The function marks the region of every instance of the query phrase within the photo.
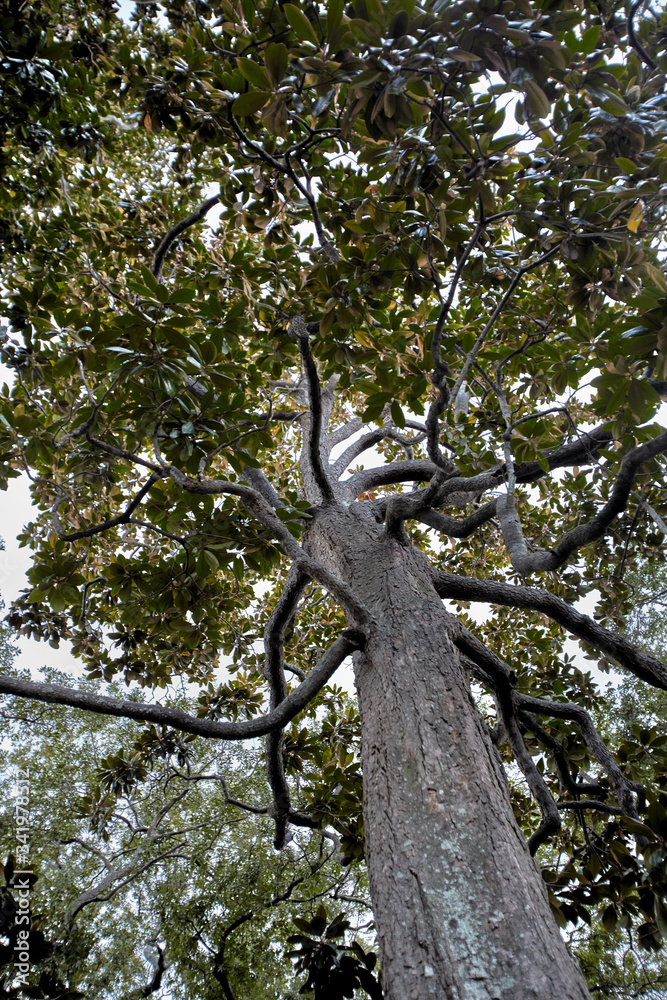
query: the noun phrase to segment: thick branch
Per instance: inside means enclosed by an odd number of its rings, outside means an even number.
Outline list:
[[[571,634],[595,647],[643,680],[654,686],[667,690],[667,666],[658,659],[642,651],[623,637],[615,634],[575,609],[565,601],[547,591],[538,588],[515,586],[501,582],[454,575],[433,569],[433,579],[436,590],[442,598],[484,602],[539,611],[568,630]]]
[[[334,446],[346,440],[361,429],[363,425],[362,417],[356,416],[347,421],[326,435],[326,449],[329,454]]]
[[[304,320],[297,316],[292,319],[290,326],[290,335],[297,339],[308,385],[310,416],[307,429],[307,450],[311,468],[317,485],[325,502],[335,502],[335,495],[322,461],[322,407],[321,388],[314,359],[310,347],[307,328]]]
[[[609,499],[595,517],[566,533],[558,544],[552,550],[529,553],[515,505],[514,497],[509,493],[498,499],[497,511],[506,547],[514,568],[522,574],[553,570],[562,565],[577,549],[602,537],[613,520],[625,509],[639,470],[644,463],[667,450],[667,431],[654,439],[633,449],[623,458],[620,469],[611,491]]]
[[[496,691],[513,689],[516,685],[517,679],[515,673],[508,665],[473,634],[454,616],[446,612],[448,635],[453,643],[473,664],[481,669],[488,680]]]
[[[275,710],[287,697],[284,657],[284,637],[287,626],[293,618],[298,602],[307,583],[307,577],[292,566],[281,595],[267,623],[264,634],[265,660],[265,673],[270,689],[270,710]],[[284,846],[288,818],[291,806],[289,789],[286,779],[283,760],[283,730],[276,730],[266,735],[265,749],[267,776],[273,797],[272,815],[275,821],[274,845],[278,850]]]
[[[346,629],[325,652],[303,682],[274,710],[265,715],[243,722],[219,722],[195,717],[185,712],[158,705],[111,698],[58,685],[29,681],[14,677],[0,675],[0,692],[51,704],[61,704],[101,714],[170,726],[175,729],[208,739],[243,740],[261,736],[286,726],[300,711],[304,709],[333,675],[346,657],[363,646],[366,637],[357,629]]]
[[[438,470],[438,466],[429,460],[419,459],[410,461],[403,461],[357,472],[342,483],[357,497],[363,493],[380,487],[409,481],[420,482],[428,482]]]
[[[361,471],[352,475],[344,484],[356,497],[364,492],[388,485],[411,481],[428,482],[438,470],[438,466],[429,460],[420,459],[400,462]],[[589,432],[581,433],[576,439],[544,455],[550,470],[584,464],[594,461],[600,448],[612,440],[612,434],[601,426]],[[456,467],[452,462],[451,467],[453,475],[446,485],[446,491],[476,494],[496,488],[506,480],[506,468],[504,463],[485,473],[470,478],[456,477]],[[531,483],[548,474],[539,462],[521,463],[514,468],[517,483]]]
[[[179,236],[186,230],[204,219],[209,210],[220,202],[220,194],[206,200],[197,210],[175,225],[162,239],[155,252],[150,269],[157,279],[161,280],[163,266],[167,255]]]
[[[479,527],[493,518],[496,512],[496,498],[480,507],[467,517],[460,520],[431,509],[421,511],[416,514],[416,519],[450,537],[461,538],[467,538]]]
[[[359,456],[365,451],[373,447],[381,441],[385,439],[395,440],[405,448],[417,443],[423,439],[423,435],[418,435],[411,439],[399,434],[395,427],[383,427],[369,432],[351,444],[347,448],[331,466],[332,473],[338,479],[354,461]]]

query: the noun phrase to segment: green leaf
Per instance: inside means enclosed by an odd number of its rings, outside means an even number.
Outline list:
[[[301,40],[311,42],[316,45],[319,45],[319,40],[313,27],[308,19],[301,9],[295,5],[290,3],[286,3],[283,8],[285,16],[290,26]]]
[[[528,79],[525,84],[526,98],[528,105],[533,113],[540,119],[548,118],[551,111],[551,103],[542,89],[534,79]]]
[[[270,80],[273,87],[278,87],[284,78],[288,63],[288,51],[286,46],[282,43],[271,43],[266,48],[264,54],[265,65]]]
[[[251,116],[255,114],[265,106],[271,98],[271,94],[266,92],[249,91],[237,98],[232,105],[232,109],[235,115],[242,116]]]
[[[238,66],[243,76],[250,84],[262,91],[269,90],[271,85],[264,69],[259,64],[248,58],[238,58]],[[240,115],[246,112],[238,111]]]
[[[327,7],[327,35],[330,39],[335,29],[340,25],[345,4],[345,0],[328,0]]]
[[[584,32],[578,44],[578,51],[585,55],[590,54],[595,48],[598,42],[600,35],[601,29],[600,25],[594,25]]]

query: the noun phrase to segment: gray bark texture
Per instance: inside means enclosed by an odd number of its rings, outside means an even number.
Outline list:
[[[513,815],[504,770],[472,698],[459,655],[447,633],[448,616],[435,589],[428,559],[404,539],[391,535],[372,517],[368,503],[321,508],[308,530],[307,547],[312,555],[348,584],[376,618],[365,650],[355,654],[355,675],[361,712],[367,861],[380,945],[386,1000],[586,1000],[590,995],[577,965],[568,952],[550,911],[546,890]]]

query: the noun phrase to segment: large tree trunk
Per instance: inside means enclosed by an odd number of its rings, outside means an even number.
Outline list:
[[[387,1000],[586,1000],[587,987],[552,918],[543,882],[512,814],[504,771],[472,698],[459,658],[446,630],[446,614],[432,584],[425,555],[385,533],[360,502],[349,507],[323,510],[309,530],[308,546],[314,555],[352,586],[377,618],[377,626],[364,654],[357,654],[355,672],[361,713],[366,850]]]

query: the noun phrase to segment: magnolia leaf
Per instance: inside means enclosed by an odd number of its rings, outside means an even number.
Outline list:
[[[255,114],[264,107],[271,98],[271,94],[266,92],[249,91],[237,98],[232,105],[232,109],[235,115],[244,116],[251,116]]]

